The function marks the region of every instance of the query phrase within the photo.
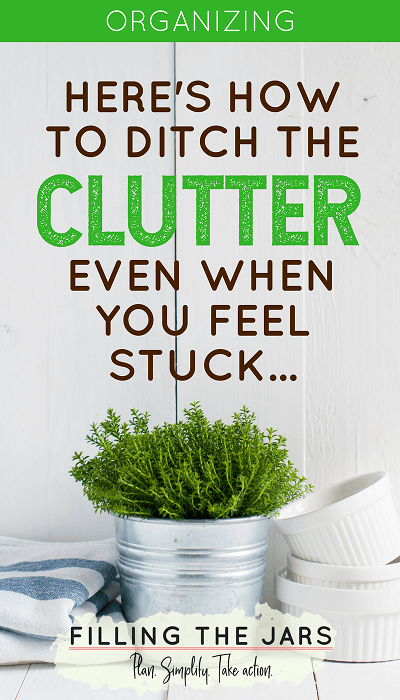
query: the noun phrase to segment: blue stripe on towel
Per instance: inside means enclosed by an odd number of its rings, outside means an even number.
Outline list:
[[[122,614],[122,610],[121,605],[118,601],[113,601],[102,610],[100,612],[98,616],[96,617],[101,617],[106,615],[110,615],[117,612]]]
[[[116,576],[117,572],[116,568],[111,564],[105,561],[74,558],[66,558],[62,559],[50,559],[41,561],[31,562],[26,561],[6,566],[0,566],[0,573],[16,571],[21,572],[33,572],[75,567],[92,569],[98,571],[103,577],[106,586]]]
[[[61,579],[50,577],[34,576],[36,577],[13,577],[0,580],[0,590],[10,591],[24,595],[37,600],[53,600],[61,598],[72,599],[78,606],[88,599],[89,592],[85,586],[79,582],[72,580]]]
[[[102,610],[99,613],[96,618],[98,622],[103,616],[112,616],[115,614],[121,615],[121,621],[125,619],[122,609],[121,604],[117,601],[113,601],[107,606]]]
[[[97,613],[109,603],[109,599],[107,595],[103,592],[99,591],[87,600],[88,603],[91,603],[95,605],[96,609]]]

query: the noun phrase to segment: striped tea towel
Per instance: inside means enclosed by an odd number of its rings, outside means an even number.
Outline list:
[[[53,663],[56,657],[57,649],[51,647],[52,641],[41,638],[0,629],[0,665],[36,663],[43,662]],[[115,624],[125,619],[119,602],[115,601],[108,605],[96,616],[97,620],[106,615],[111,618]],[[78,607],[74,611],[77,618],[89,610],[82,610]]]
[[[4,537],[0,537],[0,663],[13,663],[25,661],[47,661],[53,658],[43,658],[45,650],[50,650],[50,643],[59,634],[67,634],[74,617],[90,612],[95,615],[109,606],[120,593],[117,579],[117,553],[114,539],[94,542],[62,543],[37,542]],[[122,614],[113,605],[109,612]],[[34,657],[40,651],[39,658]]]

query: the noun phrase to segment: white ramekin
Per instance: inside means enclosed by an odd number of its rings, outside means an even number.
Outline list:
[[[383,472],[375,472],[351,478],[308,495],[283,507],[279,516],[274,521],[279,531],[284,535],[292,554],[301,559],[328,564],[348,566],[374,566],[385,565],[398,557],[400,552],[400,524],[390,491],[391,487],[387,474]]]
[[[306,561],[289,554],[287,554],[287,577],[292,581],[307,585],[329,588],[353,590],[398,590],[400,595],[400,562],[392,564],[373,567],[365,566],[346,566],[330,565]]]
[[[309,586],[287,580],[286,569],[282,569],[275,577],[275,591],[281,612],[299,617],[305,612],[321,615],[336,633],[334,649],[326,652],[326,658],[330,660],[354,662],[363,662],[386,661],[400,658],[400,596],[398,590],[377,591],[343,590]]]

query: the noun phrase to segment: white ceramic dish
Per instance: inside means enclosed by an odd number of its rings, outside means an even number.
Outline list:
[[[330,589],[304,585],[288,580],[286,574],[286,569],[282,569],[275,577],[275,591],[280,611],[299,617],[305,612],[321,615],[336,633],[334,649],[326,652],[326,658],[330,660],[354,662],[363,662],[386,661],[400,658],[400,596],[397,590],[378,591],[374,590],[370,591]]]
[[[348,566],[376,566],[388,564],[400,555],[400,524],[390,491],[391,487],[387,474],[383,472],[375,472],[351,478],[308,495],[283,507],[279,516],[274,521],[278,529],[285,537],[292,554],[301,559],[321,563]]]
[[[287,558],[287,577],[292,581],[306,585],[330,588],[352,590],[397,590],[400,597],[400,563],[374,567],[362,566],[357,567],[330,565],[306,561],[289,554]]]

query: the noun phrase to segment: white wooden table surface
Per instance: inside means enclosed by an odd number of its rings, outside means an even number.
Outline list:
[[[106,687],[99,689],[92,689],[89,685],[62,678],[51,664],[40,664],[0,667],[0,700],[72,700],[105,700],[109,698],[116,700],[135,700],[140,697],[145,700],[201,700],[203,693],[207,693],[207,700],[242,700],[262,700],[266,699],[283,700],[376,700],[381,698],[385,700],[398,700],[400,696],[400,660],[384,663],[355,664],[345,663],[325,662],[323,668],[311,674],[299,685],[283,681],[280,685],[272,681],[267,685],[256,683],[249,689],[216,687],[207,691],[191,689],[173,685],[165,692],[154,693],[148,692],[141,696],[131,689],[111,690]]]

